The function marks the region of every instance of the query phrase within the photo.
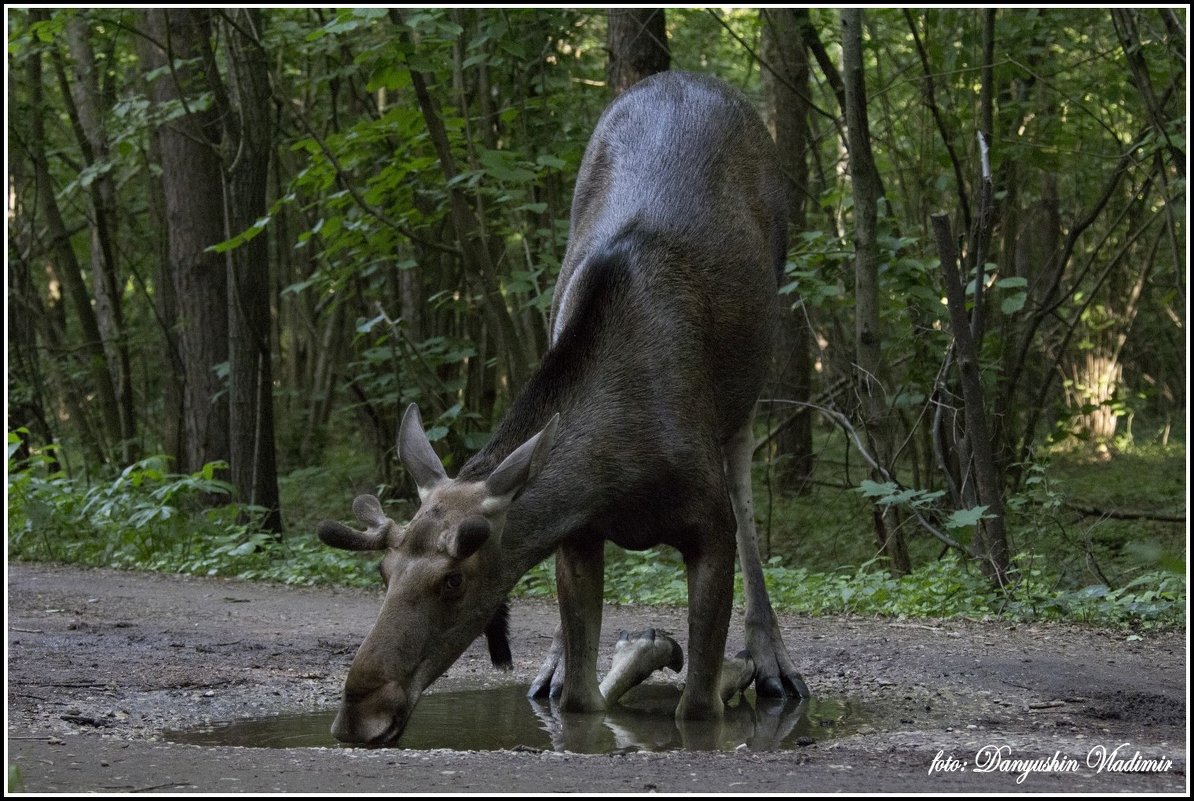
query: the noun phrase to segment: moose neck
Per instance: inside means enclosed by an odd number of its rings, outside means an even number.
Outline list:
[[[623,413],[627,397],[627,377],[636,371],[612,368],[608,353],[615,337],[635,328],[629,246],[610,248],[586,263],[578,302],[566,325],[493,434],[489,444],[462,467],[459,479],[483,480],[503,459],[543,428],[553,415],[560,412],[561,423],[555,446],[541,473],[510,506],[501,544],[511,587],[525,572],[551,554],[562,540],[585,526],[610,492],[593,466],[609,462],[609,455],[627,436]]]

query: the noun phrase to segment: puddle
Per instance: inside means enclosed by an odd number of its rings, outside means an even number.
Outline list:
[[[513,685],[483,690],[429,693],[422,697],[397,747],[417,750],[444,749],[475,751],[519,749],[603,753],[622,751],[734,750],[743,745],[754,751],[787,750],[821,740],[854,733],[861,724],[856,704],[848,701],[815,698],[805,703],[770,701],[757,702],[752,691],[728,708],[721,725],[704,722],[677,724],[673,715],[681,691],[672,685],[644,685],[629,692],[616,709],[602,714],[562,714],[549,702],[526,699],[526,686]],[[215,722],[190,729],[164,731],[166,740],[190,744],[280,748],[332,746],[340,745],[328,732],[336,712],[330,711]]]

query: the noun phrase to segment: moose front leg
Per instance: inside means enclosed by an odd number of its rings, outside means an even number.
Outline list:
[[[677,718],[685,720],[716,720],[723,716],[724,708],[720,679],[733,595],[733,540],[724,533],[706,528],[698,541],[697,549],[685,554],[688,581],[689,621],[688,671],[686,685],[676,712]]]
[[[788,654],[765,585],[755,526],[751,480],[751,463],[754,443],[751,423],[747,422],[725,447],[725,470],[737,524],[737,548],[744,579],[746,618],[745,623],[747,649],[756,666],[755,682],[757,694],[764,697],[783,697],[790,695],[806,699],[812,695]]]
[[[600,538],[578,539],[562,543],[556,553],[556,573],[563,638],[563,661],[565,669],[560,705],[563,712],[590,712],[605,710],[605,703],[598,686],[596,669],[603,601],[603,577],[604,543]]]

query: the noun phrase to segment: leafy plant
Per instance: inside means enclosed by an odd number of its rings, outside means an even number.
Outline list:
[[[8,540],[10,558],[61,561],[89,565],[280,581],[292,584],[332,583],[361,585],[376,582],[375,573],[366,568],[367,559],[325,547],[312,536],[284,539],[256,530],[250,522],[262,511],[232,503],[209,508],[203,505],[209,495],[229,493],[229,485],[215,476],[225,466],[212,462],[193,474],[171,474],[163,471],[164,458],[152,457],[131,465],[112,480],[89,485],[59,473],[45,473],[45,455],[18,466],[9,461],[8,508]],[[8,451],[14,452],[11,434]]]
[[[1055,580],[1037,566],[1044,560],[1024,553],[1017,562],[1029,565],[1018,584],[1003,591],[994,589],[978,570],[951,554],[899,578],[870,565],[827,572],[785,567],[778,556],[770,559],[763,572],[776,611],[811,615],[842,614],[904,618],[946,618],[1035,620],[1070,620],[1089,624],[1144,629],[1183,626],[1186,589],[1180,575],[1162,572],[1144,574],[1117,590],[1098,585],[1074,590],[1058,589]],[[665,551],[623,552],[607,548],[605,600],[611,603],[637,603],[681,606],[688,602],[682,563]],[[549,559],[528,573],[515,592],[520,597],[554,597],[554,561]],[[736,578],[736,603],[744,603],[741,575]]]

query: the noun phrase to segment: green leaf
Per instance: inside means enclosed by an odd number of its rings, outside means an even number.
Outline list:
[[[374,92],[382,88],[389,90],[405,89],[411,85],[410,71],[405,65],[395,64],[387,64],[376,71],[370,78],[366,86],[368,91]]]
[[[1027,293],[1023,292],[1019,292],[1005,298],[1001,301],[1000,308],[1005,315],[1013,314],[1022,309],[1026,302],[1027,298]]]
[[[229,556],[237,557],[241,556],[245,556],[253,553],[256,548],[256,543],[250,540],[240,544],[229,552]]]
[[[858,491],[868,497],[884,497],[889,496],[899,491],[898,485],[893,482],[886,482],[880,483],[869,480],[863,480],[858,487]]]
[[[500,181],[521,182],[529,182],[535,180],[536,174],[525,167],[523,162],[514,154],[508,151],[494,150],[487,150],[480,151],[479,159],[488,175]]]
[[[7,459],[12,459],[13,455],[19,450],[23,443],[23,440],[17,432],[9,431],[7,434]]]
[[[963,528],[975,526],[982,519],[987,516],[985,513],[989,506],[983,505],[964,510],[958,510],[952,513],[945,521],[945,525],[949,528]]]
[[[258,220],[246,230],[229,239],[211,246],[205,250],[221,254],[240,246],[254,238],[263,231],[270,221],[271,217],[267,215]]]

